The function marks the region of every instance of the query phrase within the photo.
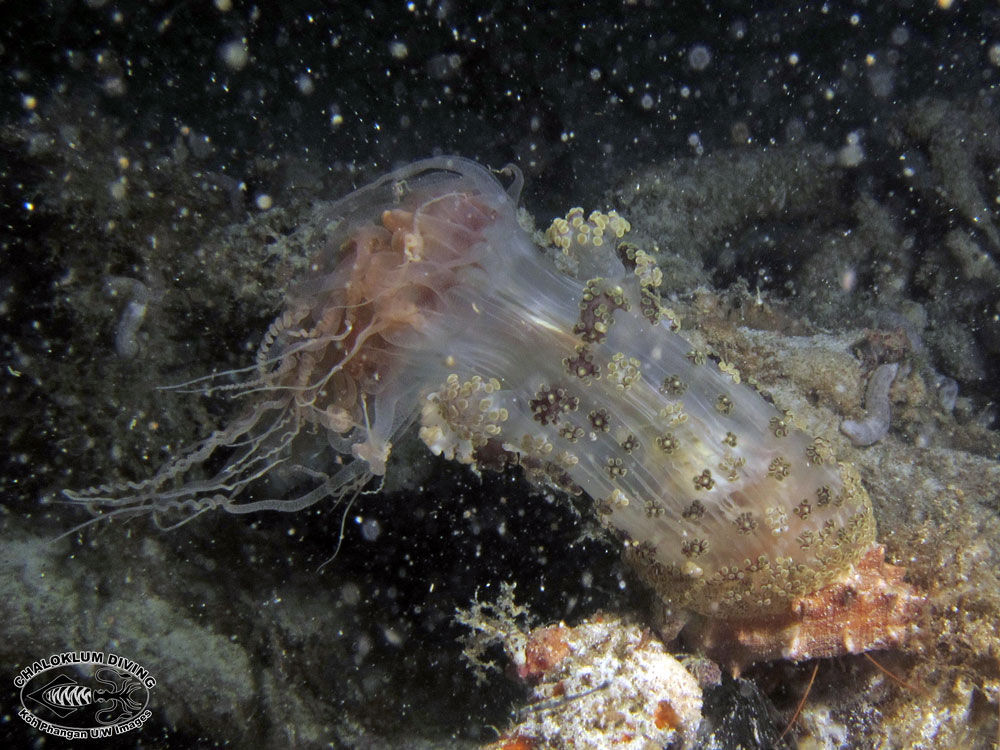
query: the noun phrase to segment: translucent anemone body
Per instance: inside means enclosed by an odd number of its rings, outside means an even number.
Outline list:
[[[234,390],[257,399],[245,415],[146,482],[74,493],[70,497],[108,512],[127,512],[180,506],[199,511],[218,506],[235,513],[270,508],[293,509],[358,490],[370,477],[384,474],[393,439],[416,420],[423,440],[434,453],[484,469],[521,464],[530,478],[592,497],[602,521],[626,538],[630,555],[665,599],[702,612],[744,616],[781,610],[797,597],[816,590],[844,571],[867,549],[875,535],[869,501],[853,469],[836,464],[827,443],[806,435],[741,379],[735,369],[692,348],[658,300],[659,273],[646,254],[619,240],[629,225],[617,215],[571,213],[550,228],[549,239],[563,250],[562,271],[516,222],[518,179],[508,191],[483,167],[459,158],[438,158],[410,164],[330,207],[331,231],[316,255],[314,275],[291,294],[287,309],[265,335],[251,379]],[[314,484],[291,501],[260,497],[260,478],[290,457],[296,436],[307,428],[324,431],[344,466],[330,475],[303,469]],[[229,451],[227,466],[210,478],[198,478],[206,458],[222,449]]]

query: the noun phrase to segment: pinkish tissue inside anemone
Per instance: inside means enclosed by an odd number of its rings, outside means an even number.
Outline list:
[[[852,564],[875,538],[870,503],[854,469],[836,463],[829,444],[805,434],[740,378],[736,369],[695,349],[676,329],[675,319],[658,301],[659,272],[646,253],[620,240],[629,224],[614,213],[585,216],[577,209],[554,223],[547,236],[562,254],[559,265],[541,251],[516,221],[518,179],[508,192],[488,170],[462,158],[437,158],[407,166],[330,206],[331,229],[315,260],[315,273],[291,294],[287,309],[268,330],[249,378],[231,391],[255,399],[244,415],[144,482],[66,494],[110,514],[183,508],[195,513],[217,507],[233,512],[300,508],[327,497],[357,492],[371,477],[384,474],[392,444],[402,430],[417,421],[420,437],[434,453],[483,469],[521,464],[531,479],[592,497],[602,522],[625,538],[629,556],[666,600],[705,613],[739,616],[784,610],[793,599],[823,586]],[[313,487],[292,500],[262,497],[261,480],[273,467],[290,463],[299,434],[321,429],[344,466],[329,474],[301,467]],[[216,451],[229,453],[224,469],[210,476],[201,468]]]

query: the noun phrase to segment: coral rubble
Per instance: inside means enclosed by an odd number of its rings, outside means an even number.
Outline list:
[[[841,578],[795,601],[789,612],[769,617],[748,618],[744,620],[700,617],[685,628],[685,637],[689,646],[708,655],[737,674],[745,666],[756,662],[783,659],[798,661],[897,648],[913,633],[925,599],[903,580],[904,569],[884,562],[884,547],[875,544]]]
[[[611,615],[597,615],[575,626],[556,625],[538,628],[508,643],[519,676],[532,687],[528,704],[518,712],[514,725],[504,730],[505,738],[492,747],[513,748],[520,742],[527,748],[602,750],[613,748],[641,750],[652,747],[692,747],[701,718],[702,692],[698,683],[649,631]]]

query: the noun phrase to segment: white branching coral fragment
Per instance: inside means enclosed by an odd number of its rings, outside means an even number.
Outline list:
[[[488,682],[488,673],[501,671],[501,667],[489,658],[488,653],[493,646],[503,646],[519,669],[525,662],[525,649],[533,619],[527,608],[516,603],[514,597],[515,585],[502,583],[498,598],[492,602],[475,600],[468,609],[456,609],[455,620],[472,631],[462,639],[464,647],[463,654],[473,668],[478,683],[483,684]]]

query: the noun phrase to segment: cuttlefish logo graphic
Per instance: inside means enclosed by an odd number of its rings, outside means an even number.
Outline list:
[[[146,669],[130,659],[111,653],[95,651],[71,651],[43,658],[22,669],[13,682],[20,691],[22,707],[18,715],[31,726],[50,735],[71,739],[87,739],[112,737],[140,727],[152,715],[148,707],[151,689],[156,686],[156,680]]]

